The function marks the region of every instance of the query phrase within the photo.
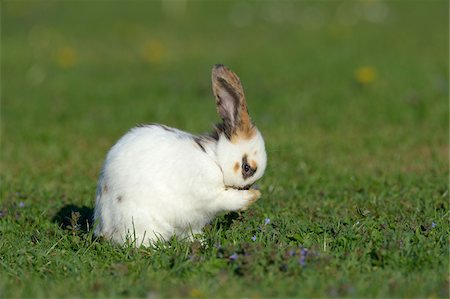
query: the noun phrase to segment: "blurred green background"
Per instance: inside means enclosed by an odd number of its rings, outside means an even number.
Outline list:
[[[446,1],[419,2],[352,1],[348,2],[269,1],[242,2],[208,1],[55,2],[5,1],[2,7],[2,104],[3,152],[14,165],[10,170],[35,171],[34,175],[40,174],[46,168],[60,180],[60,175],[74,175],[78,172],[95,176],[104,153],[111,143],[133,125],[144,122],[161,122],[198,133],[209,129],[211,123],[217,120],[210,89],[210,69],[214,63],[224,63],[240,75],[246,91],[251,114],[266,137],[269,149],[289,157],[311,155],[311,150],[324,149],[320,163],[338,164],[342,171],[360,171],[362,163],[383,169],[389,166],[392,159],[400,159],[404,167],[417,168],[426,167],[421,159],[435,151],[441,155],[448,150],[447,134],[448,116],[448,50],[447,5]],[[98,157],[98,164],[68,166],[86,155]],[[323,148],[324,143],[329,144],[329,151]]]
[[[159,122],[195,133],[207,132],[217,120],[210,84],[210,71],[213,64],[223,63],[239,75],[246,91],[250,114],[265,138],[269,159],[266,175],[260,182],[263,196],[254,211],[311,230],[311,248],[320,243],[323,236],[315,230],[315,223],[334,225],[347,217],[355,221],[354,206],[371,209],[374,222],[406,223],[398,229],[399,234],[438,220],[448,225],[448,126],[449,122],[448,99],[449,82],[448,69],[448,1],[83,1],[1,1],[1,218],[4,247],[3,271],[27,269],[31,277],[42,269],[33,264],[22,264],[4,253],[28,246],[29,233],[54,227],[51,218],[65,204],[93,207],[97,175],[109,147],[130,128],[138,123]],[[447,244],[448,228],[443,228],[433,240],[421,240],[439,253],[432,263],[425,259],[415,269],[413,259],[430,253],[416,251],[406,257],[407,263],[388,263],[388,271],[412,271],[418,281],[429,281],[428,289],[416,284],[418,290],[405,284],[403,291],[411,296],[448,294]],[[333,296],[320,274],[321,268],[313,268],[319,285],[303,290],[309,296]],[[31,281],[29,289],[41,283],[17,274],[22,283]],[[281,240],[294,227],[287,224],[279,231]],[[356,248],[385,245],[386,239],[380,243],[360,243]],[[46,252],[55,240],[48,235],[42,249]],[[5,289],[13,286],[15,280],[7,278],[0,283]],[[388,272],[377,272],[374,276],[381,285]],[[355,284],[358,295],[366,295],[363,285]],[[34,294],[18,291],[8,295],[29,296]],[[331,268],[338,272],[345,267],[337,263]],[[19,210],[19,202],[24,203],[29,210]],[[24,217],[14,218],[17,209]],[[375,282],[372,295],[378,294]],[[445,210],[436,213],[437,205]]]

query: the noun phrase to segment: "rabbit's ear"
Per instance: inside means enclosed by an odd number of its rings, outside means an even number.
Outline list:
[[[223,65],[218,64],[213,67],[212,72],[212,86],[214,95],[216,99],[216,105],[219,116],[222,118],[223,122],[222,129],[224,129],[226,135],[230,138],[234,135],[240,135],[243,133],[247,135],[253,135],[254,127],[249,116],[243,89],[238,76]]]

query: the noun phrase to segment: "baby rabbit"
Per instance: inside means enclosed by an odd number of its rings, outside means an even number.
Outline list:
[[[212,86],[218,113],[222,120],[211,134],[196,136],[177,129],[158,124],[141,125],[132,129],[121,138],[109,151],[100,174],[97,188],[94,220],[96,221],[95,234],[121,244],[131,240],[135,246],[150,245],[159,239],[168,240],[171,236],[188,237],[198,233],[218,212],[244,210],[260,198],[260,191],[249,188],[264,174],[267,159],[263,137],[251,120],[247,109],[247,105],[241,83],[237,75],[222,65],[215,65],[212,70]]]

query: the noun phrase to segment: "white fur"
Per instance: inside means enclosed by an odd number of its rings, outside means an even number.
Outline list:
[[[242,187],[253,183],[263,175],[266,165],[266,155],[263,138],[259,132],[250,140],[243,140],[233,144],[221,133],[218,141],[211,139],[203,140],[204,150],[195,142],[192,135],[178,130],[156,125],[149,125],[132,129],[113,146],[108,154],[99,178],[96,197],[95,218],[96,223],[95,234],[122,244],[128,239],[135,242],[135,246],[152,244],[158,237],[166,240],[175,235],[188,238],[193,233],[200,233],[202,228],[220,211],[233,211],[242,209],[255,200],[255,190],[237,190],[226,186]],[[237,161],[241,161],[242,154],[247,154],[249,158],[256,161],[258,165],[256,173],[249,179],[243,180],[241,173],[234,172],[233,166]]]

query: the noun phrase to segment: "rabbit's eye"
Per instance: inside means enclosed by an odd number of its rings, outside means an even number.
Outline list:
[[[244,155],[244,156],[242,160],[242,167],[241,165],[242,170],[242,174],[244,179],[246,179],[252,176],[256,171],[256,167],[254,168],[253,168],[248,164],[247,155]]]

